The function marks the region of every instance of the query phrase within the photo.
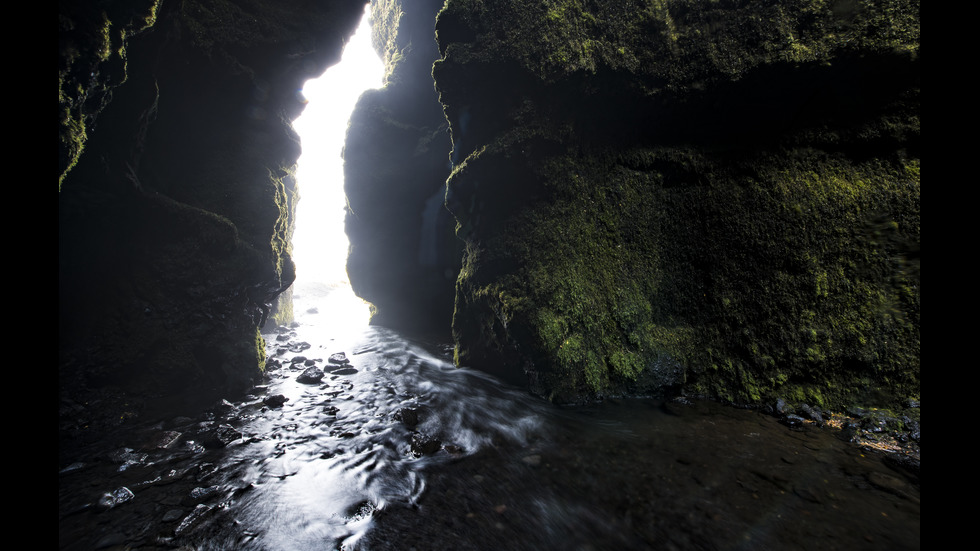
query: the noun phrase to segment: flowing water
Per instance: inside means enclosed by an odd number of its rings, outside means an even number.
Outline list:
[[[454,368],[446,345],[415,342],[387,329],[365,326],[352,314],[338,314],[342,293],[325,291],[298,326],[266,336],[270,356],[283,365],[269,371],[269,381],[241,402],[227,403],[198,418],[180,417],[127,431],[121,440],[99,443],[61,467],[59,540],[61,549],[441,550],[770,549],[919,549],[919,481],[886,466],[880,456],[841,440],[828,430],[809,427],[790,429],[769,416],[710,403],[634,399],[608,400],[600,405],[558,408],[476,371]],[[299,355],[326,372],[319,384],[298,382],[306,362],[292,362]],[[279,407],[266,403],[275,394],[288,399]],[[329,358],[344,352],[346,361]]]

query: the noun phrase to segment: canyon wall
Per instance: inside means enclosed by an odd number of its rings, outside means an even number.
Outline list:
[[[211,400],[249,387],[264,368],[264,345],[259,328],[277,314],[275,304],[295,278],[290,243],[297,190],[294,172],[301,145],[290,124],[303,110],[302,84],[336,62],[363,13],[366,1],[211,1],[60,3],[59,22],[60,189],[59,194],[59,375],[62,421],[75,428],[88,426],[97,403],[117,421],[139,413],[157,398],[179,398],[178,404]]]
[[[917,1],[625,1],[550,0],[544,2],[448,0],[435,27],[442,56],[432,72],[452,130],[454,168],[448,180],[447,204],[457,219],[466,254],[458,281],[453,329],[457,364],[488,370],[555,401],[571,402],[609,394],[689,394],[748,405],[784,399],[830,407],[859,402],[883,404],[919,397],[919,17]]]

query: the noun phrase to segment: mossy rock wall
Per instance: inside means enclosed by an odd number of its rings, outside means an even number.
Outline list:
[[[63,400],[72,412],[95,393],[110,391],[145,396],[199,395],[210,399],[247,388],[264,368],[264,346],[259,329],[265,322],[288,315],[289,303],[276,306],[295,277],[290,245],[297,192],[294,172],[301,145],[290,123],[303,111],[302,84],[338,61],[363,12],[366,1],[305,2],[240,1],[150,3],[136,10],[136,3],[104,2],[60,6],[61,79],[62,141],[85,145],[62,155],[59,200],[59,373]],[[79,39],[109,33],[110,48],[101,65],[85,58],[94,46]],[[94,69],[114,60],[125,72]],[[115,28],[121,27],[126,49],[120,47]],[[79,85],[81,70],[89,71],[89,80]],[[76,131],[84,121],[84,135]]]
[[[780,398],[832,407],[858,402],[884,406],[919,395],[919,81],[918,2],[710,2],[676,1],[622,2],[550,1],[532,3],[450,0],[438,17],[437,35],[442,58],[432,71],[452,129],[454,165],[447,198],[466,248],[457,288],[453,327],[458,364],[488,370],[556,401],[576,401],[605,394],[696,394],[742,404],[757,404]]]

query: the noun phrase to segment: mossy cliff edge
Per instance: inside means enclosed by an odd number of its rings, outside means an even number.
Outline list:
[[[105,2],[63,3],[59,12],[61,143],[59,185],[59,369],[63,418],[83,427],[89,405],[111,396],[194,396],[211,399],[246,388],[264,368],[264,346],[259,327],[277,314],[274,305],[296,277],[289,250],[297,191],[293,172],[301,147],[290,123],[303,111],[302,84],[336,62],[361,17],[366,1]],[[132,412],[139,408],[136,400],[127,403]]]
[[[442,56],[432,70],[452,133],[454,169],[448,181],[447,204],[457,219],[466,254],[458,280],[453,328],[458,364],[492,371],[555,401],[575,401],[597,395],[686,393],[754,405],[779,398],[834,408],[856,403],[885,406],[919,396],[919,7],[916,1],[712,1],[672,0],[590,2],[582,0],[511,1],[449,0],[437,18],[437,39]]]

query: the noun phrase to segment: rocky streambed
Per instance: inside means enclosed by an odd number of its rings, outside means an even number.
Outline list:
[[[446,348],[420,345],[382,328],[356,329],[344,340],[332,340],[317,326],[300,324],[266,336],[270,359],[266,381],[242,399],[221,401],[202,414],[147,423],[132,418],[111,437],[78,447],[61,460],[59,479],[59,548],[67,550],[120,549],[253,549],[258,550],[365,549],[580,550],[633,549],[919,549],[920,504],[917,404],[900,415],[856,410],[843,415],[777,404],[767,413],[693,400],[609,399],[600,404],[557,409],[481,373],[452,367]]]

